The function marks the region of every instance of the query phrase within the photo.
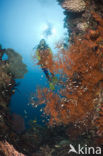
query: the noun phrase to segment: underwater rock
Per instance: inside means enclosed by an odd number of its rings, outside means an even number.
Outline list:
[[[12,126],[13,130],[17,133],[21,133],[22,132],[25,130],[25,125],[24,120],[20,115],[14,114],[12,116]]]
[[[8,63],[1,60],[0,65],[0,138],[4,138],[8,133],[9,128],[7,124],[8,122],[7,118],[7,114],[9,111],[8,105],[12,94],[12,89],[14,85],[13,86],[14,81],[13,80],[12,75],[11,75],[7,72],[8,64]],[[10,85],[11,83],[11,87]]]
[[[0,138],[2,138],[4,136],[5,137],[7,133],[8,129],[8,127],[5,122],[4,117],[3,115],[0,115]]]
[[[52,154],[55,150],[52,148],[51,148],[47,145],[43,147],[40,147],[40,151],[41,150],[43,155],[46,156],[52,156]]]
[[[72,43],[74,42],[74,37],[76,36],[80,36],[80,37],[84,34],[87,29],[92,29],[96,30],[98,23],[94,18],[93,19],[92,13],[95,12],[99,14],[101,17],[103,14],[103,3],[100,1],[96,0],[86,1],[87,0],[81,1],[85,3],[84,8],[85,8],[84,11],[81,12],[80,13],[76,7],[77,11],[77,13],[74,9],[73,12],[71,8],[70,9],[69,11],[69,7],[71,7],[71,5],[69,4],[72,4],[74,8],[76,4],[76,3],[80,1],[77,0],[58,0],[59,4],[65,9],[64,13],[65,15],[64,24],[65,28],[69,29],[68,30],[69,36],[69,42]],[[80,5],[79,3],[78,5]],[[64,4],[64,8],[63,6]]]
[[[1,92],[2,88],[6,88],[6,86],[10,83],[11,79],[11,78],[6,72],[4,67],[7,67],[3,65],[1,65],[0,68],[0,90]]]
[[[7,109],[8,104],[7,103],[3,97],[1,95],[0,98],[0,110],[2,108],[3,109]]]
[[[59,143],[60,146],[69,145],[70,143],[70,141],[68,140],[61,140]]]
[[[86,7],[86,3],[82,0],[66,0],[62,3],[62,7],[68,11],[71,12],[79,13],[84,11]]]
[[[8,74],[10,73],[7,72],[8,65],[7,62],[4,66],[3,62],[1,62],[0,71],[0,108],[4,110],[5,109],[7,109],[11,94],[12,94],[12,86],[13,88],[12,83],[15,81],[12,81],[12,76]],[[12,84],[11,85],[11,86],[8,85]]]

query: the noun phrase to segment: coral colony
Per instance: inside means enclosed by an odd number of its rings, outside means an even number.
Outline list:
[[[38,95],[39,103],[42,104],[42,101],[46,103],[44,110],[47,115],[50,115],[50,125],[57,124],[66,124],[73,123],[74,125],[83,129],[83,131],[88,128],[89,129],[90,129],[95,126],[96,126],[98,135],[102,135],[102,106],[102,100],[101,98],[103,82],[103,52],[102,54],[103,48],[102,42],[103,34],[103,20],[98,14],[92,13],[94,18],[98,23],[97,29],[96,30],[88,29],[87,33],[80,38],[76,36],[74,42],[67,51],[63,50],[59,54],[59,56],[62,54],[62,57],[59,57],[57,62],[54,62],[54,72],[56,72],[60,69],[65,76],[67,80],[60,82],[64,88],[59,90],[59,94],[52,91],[46,88],[42,90],[38,88]],[[45,101],[43,100],[45,97]]]

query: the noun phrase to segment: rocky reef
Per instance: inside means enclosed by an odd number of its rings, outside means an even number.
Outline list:
[[[13,147],[7,142],[3,142],[3,141],[8,140],[12,140],[12,135],[16,137],[18,137],[16,133],[14,132],[13,125],[13,116],[11,116],[9,108],[9,104],[11,97],[15,92],[15,87],[16,85],[15,78],[19,78],[23,77],[24,73],[28,72],[27,71],[26,67],[22,62],[21,56],[15,52],[13,51],[15,50],[7,49],[2,49],[2,46],[0,46],[0,141],[1,139],[0,146],[0,156],[2,155],[6,156],[11,155],[19,155]],[[5,53],[7,54],[9,59],[5,60],[3,60],[3,56]],[[14,64],[17,66],[16,69],[18,68],[18,71],[17,69],[14,74],[14,71],[15,69]],[[20,71],[18,65],[18,63],[22,66],[21,69]],[[17,59],[19,61],[14,61]],[[19,62],[15,63],[13,62]],[[18,120],[14,121],[17,122],[17,121]],[[17,57],[18,56],[20,57]]]
[[[7,128],[9,112],[9,104],[12,94],[15,93],[15,87],[16,85],[15,78],[22,78],[27,71],[26,66],[26,65],[22,63],[22,57],[11,49],[2,49],[1,45],[0,48],[0,57],[1,55],[0,60],[0,135],[2,138],[2,134],[6,134],[6,130],[9,128]],[[3,60],[2,58],[5,53],[8,55],[8,59],[7,60]]]
[[[100,1],[94,0],[89,1],[87,0],[57,0],[62,7],[62,8],[66,9],[64,11],[65,16],[66,16],[64,20],[64,28],[65,26],[68,30],[69,34],[69,42],[73,42],[73,37],[74,39],[76,35],[79,36],[84,35],[82,34],[86,34],[85,33],[88,28],[91,29],[96,29],[97,25],[97,23],[94,19],[92,15],[92,11],[93,12],[97,13],[102,16],[103,12],[103,7],[102,9],[103,3],[103,1],[101,0]]]

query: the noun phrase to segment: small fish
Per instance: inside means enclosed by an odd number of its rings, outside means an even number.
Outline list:
[[[42,122],[45,122],[45,120],[42,120]]]
[[[36,108],[39,106],[37,105],[33,106]]]
[[[44,110],[41,108],[40,111],[41,112]]]
[[[10,87],[12,84],[9,84]]]
[[[31,97],[32,101],[34,98],[35,97]]]
[[[55,145],[56,148],[60,148],[62,146],[58,145]]]
[[[37,120],[33,120],[33,123],[37,123]]]
[[[27,114],[27,111],[25,110],[24,109],[24,113]]]
[[[45,103],[45,100],[41,100],[40,103],[41,104]]]
[[[13,93],[15,93],[15,90],[12,90]]]
[[[64,104],[62,104],[61,107],[64,107]]]
[[[31,104],[32,106],[36,104],[34,103],[33,101]]]

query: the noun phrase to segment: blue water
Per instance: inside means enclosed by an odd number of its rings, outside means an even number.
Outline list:
[[[28,125],[29,120],[36,120],[38,124],[42,124],[42,122],[43,118],[41,118],[41,114],[42,114],[40,111],[41,106],[40,106],[36,108],[32,107],[31,102],[31,98],[34,97],[34,94],[36,90],[36,88],[40,86],[41,88],[45,86],[46,87],[48,87],[48,83],[47,79],[46,79],[44,74],[41,69],[37,67],[37,68],[35,67],[34,69],[30,70],[29,69],[27,75],[26,73],[23,79],[18,79],[16,80],[17,84],[19,84],[16,88],[18,89],[15,89],[15,93],[12,97],[10,105],[11,109],[12,112],[20,115],[24,117],[25,117],[25,121],[26,121]]]
[[[23,61],[27,66],[28,70],[29,71],[25,74],[23,79],[16,79],[17,84],[20,84],[16,87],[15,92],[16,93],[12,96],[10,104],[10,109],[12,113],[15,113],[20,115],[25,119],[25,123],[28,124],[30,120],[36,120],[38,124],[43,124],[44,120],[41,116],[42,113],[40,111],[41,106],[34,108],[30,105],[30,98],[32,97],[38,86],[43,87],[49,87],[48,82],[40,66],[36,66],[34,62],[33,61],[32,57],[34,54],[37,46],[39,42],[44,37],[49,46],[52,50],[54,55],[58,52],[55,48],[56,42],[63,40],[66,36],[68,31],[64,29],[64,20],[63,22],[64,17],[63,10],[58,4],[55,0],[42,0],[0,0],[0,43],[2,44],[3,48],[11,48],[18,52],[18,53],[22,55],[23,59]]]

